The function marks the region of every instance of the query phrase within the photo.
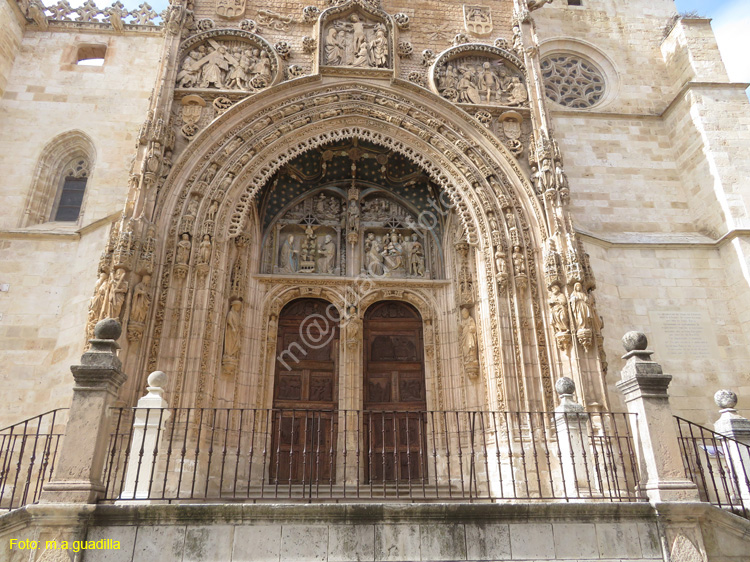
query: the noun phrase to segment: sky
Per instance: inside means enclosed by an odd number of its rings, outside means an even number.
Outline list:
[[[735,82],[743,82],[750,83],[750,0],[675,0],[678,12],[682,13],[696,11],[702,16],[712,18],[712,24],[723,60],[726,66],[730,79]],[[148,3],[159,13],[167,7],[167,0],[153,0]],[[136,8],[143,0],[121,0],[127,9]],[[75,6],[83,4],[84,0],[71,0],[70,5]],[[100,7],[110,4],[107,0],[96,0]],[[46,0],[45,3],[51,4],[53,0]],[[750,88],[747,95],[750,96]]]

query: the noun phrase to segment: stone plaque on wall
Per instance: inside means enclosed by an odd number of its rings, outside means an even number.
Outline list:
[[[698,308],[686,308],[682,307],[678,309],[649,311],[649,315],[652,331],[649,335],[653,342],[649,347],[655,350],[658,360],[719,360],[720,356],[712,322],[706,310]]]

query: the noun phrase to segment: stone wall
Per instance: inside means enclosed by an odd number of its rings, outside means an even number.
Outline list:
[[[86,308],[96,280],[96,268],[112,221],[122,211],[138,130],[145,117],[156,74],[163,39],[159,33],[132,33],[120,35],[72,30],[26,31],[8,77],[7,86],[0,102],[0,207],[0,282],[9,284],[9,291],[0,293],[0,353],[3,357],[0,382],[6,391],[0,415],[0,427],[69,403],[72,381],[68,367],[77,361],[83,349]],[[72,130],[82,131],[93,143],[95,156],[80,219],[75,223],[48,222],[20,228],[35,173],[45,147],[54,137]],[[82,44],[106,44],[107,51],[103,67],[76,66],[77,47]],[[0,19],[0,33],[7,34],[12,28],[9,20]],[[0,18],[10,9],[4,1]]]
[[[10,72],[21,42],[23,32],[18,15],[10,1],[12,0],[3,0],[0,4],[0,97],[4,93]]]

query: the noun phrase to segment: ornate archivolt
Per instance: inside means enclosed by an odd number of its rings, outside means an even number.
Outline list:
[[[166,356],[178,373],[200,372],[202,380],[193,391],[199,396],[205,395],[212,366],[218,359],[228,377],[236,373],[233,355],[237,346],[225,344],[234,309],[241,319],[260,312],[258,298],[237,286],[240,277],[246,285],[263,251],[256,199],[278,170],[302,154],[336,141],[359,139],[386,148],[416,163],[442,192],[461,225],[456,255],[457,298],[451,327],[443,327],[460,338],[466,376],[486,383],[484,403],[524,409],[551,407],[552,355],[548,341],[544,291],[539,271],[541,250],[546,240],[558,230],[562,215],[554,181],[540,193],[517,160],[521,123],[530,110],[517,85],[526,83],[520,60],[503,49],[470,45],[443,52],[433,67],[433,82],[439,95],[438,78],[450,65],[485,75],[484,89],[473,84],[467,103],[509,113],[499,121],[507,138],[504,144],[486,126],[481,113],[471,116],[444,96],[440,97],[399,79],[383,85],[326,82],[319,77],[304,78],[263,89],[222,110],[220,116],[195,135],[159,185],[158,197],[141,208],[163,234],[158,291],[154,298],[151,326],[138,361],[151,370]],[[397,31],[391,17],[357,1],[325,10],[318,19],[319,63],[326,55],[326,29],[366,54],[367,66],[358,66],[343,49],[340,63],[327,65],[325,73],[378,72],[393,65]],[[269,274],[342,274],[341,245],[351,232],[347,220],[336,230],[333,206],[324,209],[322,222],[301,226],[307,216],[281,216],[279,233],[292,237],[290,271],[280,271],[284,236],[265,249],[272,258]],[[382,232],[372,230],[374,241],[384,246],[385,235],[403,245],[405,233],[380,225]],[[201,43],[195,35],[179,51],[184,58]],[[302,241],[317,255],[301,267]],[[373,41],[387,38],[387,57],[383,60]],[[182,118],[194,119],[194,104],[188,98]],[[340,224],[349,199],[341,196],[337,216]],[[436,330],[433,354],[441,353]],[[358,243],[366,244],[369,234],[365,228]],[[233,81],[237,93],[247,81]],[[212,80],[204,89],[220,91]],[[420,280],[407,278],[410,288]],[[185,100],[193,86],[185,85]],[[221,85],[230,85],[222,74]],[[405,290],[394,285],[388,291]]]

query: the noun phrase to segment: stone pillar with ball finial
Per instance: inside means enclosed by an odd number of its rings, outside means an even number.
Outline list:
[[[738,489],[739,495],[744,502],[750,501],[750,420],[738,414],[735,408],[737,404],[737,395],[730,390],[718,390],[714,396],[715,402],[720,409],[720,417],[714,424],[714,430],[729,439],[722,440],[722,447],[731,477]]]
[[[652,351],[647,349],[648,341],[644,333],[632,331],[625,334],[622,340],[626,353],[623,357],[627,362],[622,371],[617,387],[624,395],[629,413],[634,415],[629,415],[641,477],[640,488],[651,502],[690,501],[700,501],[696,485],[685,477],[675,421],[670,407],[667,389],[672,379],[671,375],[664,375],[660,364],[651,360]]]
[[[130,449],[123,488],[119,500],[145,500],[149,498],[158,457],[162,449],[160,443],[165,425],[170,415],[167,402],[163,399],[164,389],[168,380],[167,375],[161,371],[154,371],[148,377],[147,394],[138,401],[133,422],[133,428],[130,444]]]
[[[566,497],[588,497],[598,488],[595,478],[596,468],[588,465],[593,461],[593,452],[589,450],[589,414],[585,413],[582,405],[574,400],[574,394],[576,390],[574,381],[568,377],[562,377],[556,381],[555,388],[560,398],[560,403],[555,409],[555,419],[563,478],[564,493]]]
[[[117,342],[122,332],[122,327],[116,319],[108,318],[100,321],[95,326],[93,339],[89,340],[90,349],[81,356],[81,364],[70,366],[74,379],[73,395],[64,436],[53,475],[50,481],[45,485],[40,499],[41,503],[94,503],[106,492],[101,478],[103,472],[110,433],[111,407],[117,397],[118,390],[126,380],[117,352],[120,347]]]

